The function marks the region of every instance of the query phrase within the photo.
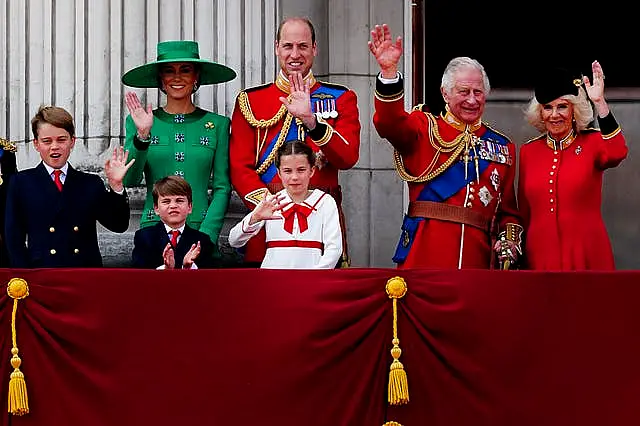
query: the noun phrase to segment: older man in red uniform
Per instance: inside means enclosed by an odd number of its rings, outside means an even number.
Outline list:
[[[317,81],[311,69],[317,52],[315,31],[311,22],[303,18],[290,18],[283,21],[278,30],[275,52],[279,60],[280,72],[275,82],[241,91],[237,98],[232,118],[230,143],[231,183],[246,205],[251,209],[257,205],[267,192],[275,193],[282,188],[274,163],[275,153],[281,145],[293,140],[304,140],[317,154],[317,169],[311,181],[311,186],[328,192],[335,198],[340,211],[344,237],[346,235],[341,206],[341,191],[338,182],[338,171],[353,167],[359,158],[360,126],[356,95],[346,87]],[[245,248],[244,263],[259,265],[265,253],[264,235],[252,238]],[[343,263],[348,262],[345,241]]]
[[[404,110],[403,81],[398,69],[398,63],[402,54],[401,38],[392,41],[389,28],[383,24],[372,31],[369,46],[381,69],[376,85],[374,124],[380,136],[387,139],[395,149],[394,158],[400,177],[408,183],[410,202],[403,224],[402,232],[394,258],[399,268],[423,267],[428,268],[490,268],[493,263],[493,251],[497,251],[504,269],[516,261],[519,252],[522,229],[520,225],[514,188],[515,164],[515,147],[506,136],[490,128],[481,120],[489,88],[489,82],[483,67],[474,59],[463,57],[455,58],[448,65],[443,75],[441,91],[446,104],[446,113],[436,116],[417,107],[410,114]]]

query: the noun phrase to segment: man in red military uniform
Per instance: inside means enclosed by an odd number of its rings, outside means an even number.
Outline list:
[[[400,38],[392,41],[388,25],[381,25],[372,30],[369,46],[381,69],[376,83],[374,124],[380,136],[387,139],[395,148],[394,159],[400,177],[408,183],[410,202],[394,259],[399,268],[477,268],[486,269],[492,267],[495,249],[504,268],[514,263],[520,250],[520,238],[522,231],[519,221],[514,185],[515,167],[515,147],[506,136],[488,127],[481,119],[490,85],[484,69],[476,60],[464,57],[454,58],[443,73],[441,91],[446,104],[446,113],[436,116],[417,107],[409,114],[404,110],[403,81],[398,69],[398,63],[402,54],[402,42]]]
[[[338,171],[353,167],[359,158],[360,128],[356,94],[344,86],[317,81],[311,69],[317,52],[315,31],[311,22],[304,18],[288,18],[281,23],[276,36],[275,53],[279,60],[280,72],[275,82],[244,90],[239,93],[232,118],[230,143],[231,183],[246,205],[252,210],[268,192],[274,193],[283,189],[274,164],[275,153],[281,145],[293,140],[302,140],[312,147],[317,156],[316,171],[311,180],[311,186],[328,192],[335,198],[339,208],[344,239],[346,235],[341,205],[341,191],[338,182]],[[264,234],[253,238],[247,243],[244,258],[244,263],[259,265],[265,253]],[[344,240],[342,264],[348,262]]]

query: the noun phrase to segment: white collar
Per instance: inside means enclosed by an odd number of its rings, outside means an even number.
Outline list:
[[[317,189],[313,189],[311,193],[301,204],[308,205],[306,206],[314,208],[319,199],[324,195],[324,191]],[[286,206],[282,209],[285,211],[292,207],[294,203],[287,193],[286,189],[282,189],[279,193],[284,195],[282,202]]]
[[[42,163],[46,169],[49,175],[52,175],[55,169],[50,166],[43,161]],[[66,176],[68,171],[69,164],[67,161],[61,169],[60,167],[60,169],[65,177]]]
[[[186,224],[184,224],[180,227],[175,229],[164,223],[163,224],[164,226],[167,234],[171,233],[172,231],[176,230],[180,232],[180,235],[182,235]]]

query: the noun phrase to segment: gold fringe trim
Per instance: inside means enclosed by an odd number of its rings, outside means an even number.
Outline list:
[[[16,320],[18,301],[25,298],[29,295],[29,289],[26,281],[19,278],[12,278],[9,282],[7,288],[7,292],[10,297],[14,299],[11,323],[12,343],[11,354],[12,352],[11,364],[14,369],[10,376],[8,400],[8,412],[14,415],[20,416],[29,413],[28,398],[26,384],[24,375],[20,370],[21,360],[18,355],[19,351],[17,345]]]
[[[397,276],[388,280],[385,289],[388,296],[392,299],[393,305],[393,336],[391,353],[393,360],[390,368],[388,388],[388,401],[390,405],[403,405],[409,402],[408,380],[403,364],[399,361],[402,351],[399,346],[398,332],[397,327],[397,303],[398,299],[404,297],[407,291],[407,285],[403,278]]]
[[[391,421],[384,423],[383,426],[403,426],[399,423],[394,421]]]

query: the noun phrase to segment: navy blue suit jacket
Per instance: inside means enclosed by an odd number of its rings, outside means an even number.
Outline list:
[[[106,189],[104,182],[99,176],[76,170],[69,165],[63,188],[60,192],[41,162],[37,167],[20,171],[13,176],[8,188],[5,225],[6,241],[11,267],[19,268],[68,267],[102,267],[102,261],[97,238],[96,221],[111,231],[121,233],[126,231],[129,225],[130,211],[126,192],[121,195]]]
[[[0,148],[0,163],[2,184],[0,182],[0,263],[0,267],[9,267],[9,260],[6,247],[4,229],[7,192],[7,188],[10,181],[17,171],[17,166],[15,153],[11,151]]]
[[[165,247],[170,241],[166,228],[161,221],[156,224],[142,228],[136,231],[134,238],[134,247],[132,255],[132,266],[135,268],[156,268],[164,264],[163,256],[162,255]],[[216,266],[213,257],[214,247],[208,235],[186,225],[177,245],[174,249],[174,255],[176,268],[180,268],[183,262],[184,257],[194,243],[200,241],[201,247],[201,251],[195,262],[198,268],[211,268]]]

